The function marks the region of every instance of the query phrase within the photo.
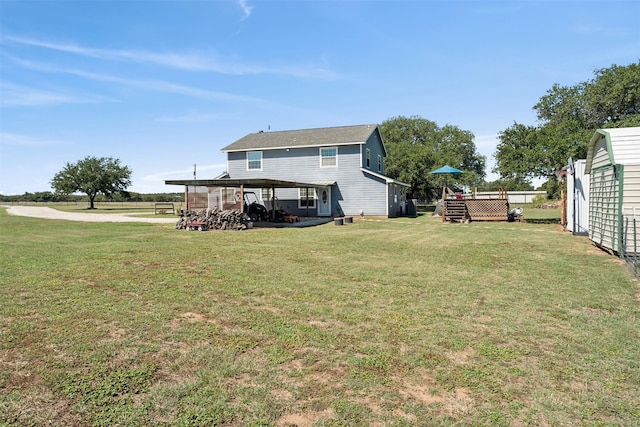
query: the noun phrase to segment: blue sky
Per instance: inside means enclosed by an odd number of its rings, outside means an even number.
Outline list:
[[[75,162],[87,156],[115,157],[133,170],[131,191],[147,193],[181,191],[178,187],[164,185],[164,179],[191,179],[195,163],[199,178],[213,178],[225,169],[225,157],[219,149],[251,132],[379,123],[396,116],[419,116],[442,125],[451,124],[474,133],[477,148],[492,166],[498,133],[516,122],[536,124],[533,106],[554,84],[573,85],[592,78],[594,69],[637,62],[640,56],[640,1],[558,1],[300,0],[163,0],[0,0],[0,195],[51,190],[50,179],[69,162]]]

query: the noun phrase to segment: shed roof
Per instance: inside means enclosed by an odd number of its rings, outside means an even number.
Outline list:
[[[587,159],[585,173],[590,174],[596,144],[603,136],[605,139],[610,162],[614,164],[628,165],[629,164],[640,165],[640,127],[628,127],[624,128],[598,129],[590,141],[588,146]]]
[[[371,135],[377,129],[377,125],[373,124],[365,125],[346,126],[284,131],[263,132],[251,133],[223,148],[222,152],[231,152],[253,150],[277,149],[284,148],[358,144],[364,144]]]

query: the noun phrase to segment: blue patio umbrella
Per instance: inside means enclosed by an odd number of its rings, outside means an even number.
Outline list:
[[[445,187],[448,187],[448,176],[451,175],[458,175],[463,173],[463,171],[448,165],[446,165],[429,173],[434,174],[442,174],[446,175],[445,182]]]
[[[444,188],[448,188],[448,176],[451,175],[459,175],[463,173],[463,171],[448,165],[446,165],[438,169],[431,171],[430,174],[438,174],[445,175],[445,185],[443,188],[443,198],[445,197],[444,194]]]
[[[456,168],[452,167],[448,165],[446,165],[429,173],[434,174],[461,174],[464,172]]]

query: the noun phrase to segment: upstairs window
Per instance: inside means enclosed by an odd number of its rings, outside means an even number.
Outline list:
[[[366,150],[366,168],[370,168],[371,156],[371,151],[368,147]]]
[[[321,167],[337,167],[337,147],[324,147],[320,149],[320,155],[321,159],[320,164]]]
[[[262,170],[262,152],[260,151],[255,151],[253,152],[247,152],[247,169],[250,170]]]
[[[382,172],[382,156],[380,155],[377,156],[378,166],[378,172]]]

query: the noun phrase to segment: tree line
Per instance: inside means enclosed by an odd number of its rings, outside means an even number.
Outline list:
[[[47,191],[33,193],[27,192],[21,195],[0,195],[0,202],[9,203],[29,203],[80,202],[86,202],[87,198],[86,194],[64,194]],[[181,201],[184,197],[184,193],[151,193],[147,194],[132,192],[120,192],[109,196],[100,194],[95,198],[94,202],[170,202]]]

